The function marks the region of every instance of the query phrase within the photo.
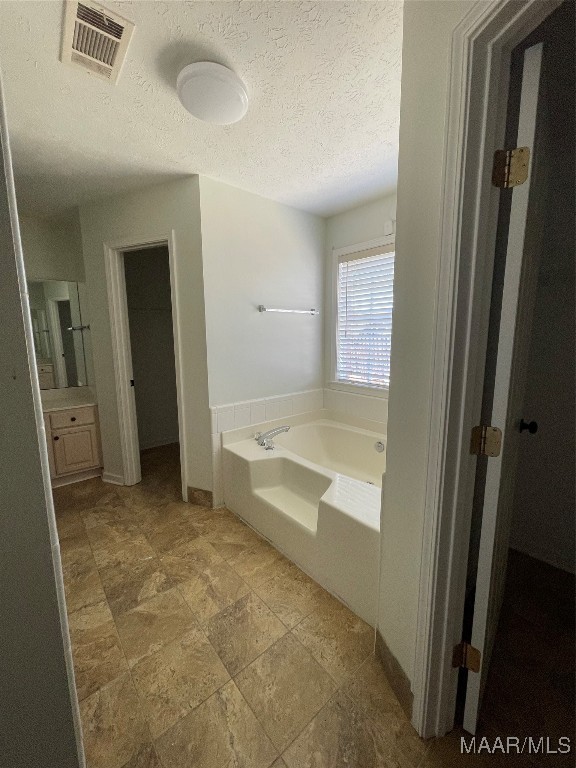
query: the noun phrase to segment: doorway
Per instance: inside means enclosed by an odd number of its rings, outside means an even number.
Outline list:
[[[149,483],[152,477],[180,486],[178,401],[177,396],[169,254],[166,244],[139,250],[126,251],[123,256],[133,381],[142,482]]]
[[[510,483],[509,522],[501,533],[503,552],[497,565],[505,574],[496,634],[480,712],[480,723],[487,722],[500,733],[549,737],[552,749],[574,732],[574,637],[575,506],[576,418],[574,313],[575,297],[574,223],[575,219],[575,101],[573,4],[564,2],[513,51],[510,111],[515,113],[514,82],[523,56],[534,46],[542,45],[542,55],[532,177],[524,253],[524,279],[519,289],[529,307],[519,308],[514,347],[524,358],[520,387],[510,392],[509,410],[514,412],[518,440],[514,470]],[[556,757],[556,765],[572,765],[573,754],[560,752]],[[501,213],[507,199],[502,196]]]
[[[542,228],[547,214],[535,215],[530,191],[541,148],[524,128],[513,137],[507,129],[510,104],[513,52],[527,53],[531,45],[528,84],[540,81],[537,31],[555,12],[571,14],[570,3],[553,2],[545,4],[528,0],[524,4],[509,3],[491,7],[478,5],[453,36],[454,57],[447,136],[456,139],[447,145],[445,196],[446,213],[442,237],[447,246],[442,258],[434,352],[434,421],[438,444],[430,451],[423,561],[415,676],[414,723],[422,735],[442,735],[453,727],[460,664],[465,667],[467,706],[466,729],[474,733],[488,671],[505,585],[507,553],[510,542],[510,515],[501,515],[503,486],[508,501],[515,496],[516,466],[510,459],[510,446],[527,439],[530,431],[519,432],[524,416],[531,423],[523,400],[521,366],[516,365],[518,346],[530,340],[531,326],[517,312],[526,305],[527,277],[533,284],[537,269],[527,270],[525,242],[545,241]],[[528,145],[535,158],[524,186],[504,188],[493,178],[494,152]],[[514,245],[514,279],[505,297],[513,297],[512,304],[502,299],[497,320],[507,334],[490,337],[495,282],[506,279],[511,241]],[[505,384],[486,408],[486,380],[491,345],[494,353],[493,377],[506,368],[504,356],[508,356]],[[472,587],[473,619],[468,636],[462,633],[465,596],[470,593],[470,562],[476,555],[480,563]],[[502,449],[489,455],[473,436],[485,434],[491,425],[502,429]],[[526,103],[516,105],[519,115],[531,113],[528,124],[534,127],[541,106],[536,89],[528,87]],[[471,513],[475,500],[482,505],[475,545],[469,546],[474,529]],[[498,217],[507,200],[515,217],[505,232]],[[551,121],[574,116],[566,102],[550,117]],[[503,244],[506,252],[506,268],[499,275],[496,255]],[[482,493],[478,495],[478,469],[484,462],[486,479]],[[565,428],[573,431],[573,411],[565,413]],[[562,128],[573,142],[573,123]],[[570,16],[565,29],[571,34],[574,19]],[[568,242],[573,250],[573,228]]]
[[[112,342],[123,475],[114,481],[126,485],[139,484],[147,470],[147,460],[150,456],[161,465],[163,452],[168,455],[166,471],[175,481],[179,477],[179,497],[187,501],[187,474],[184,417],[182,401],[182,358],[180,348],[174,232],[161,236],[134,237],[112,244],[105,244],[105,263],[112,336]],[[133,371],[134,363],[131,346],[131,334],[136,346],[136,365],[140,375],[140,387]],[[132,319],[130,323],[127,278],[130,282]],[[151,475],[162,475],[164,470],[155,463]],[[167,418],[166,430],[160,424],[161,418]],[[175,411],[178,428],[174,429]],[[140,403],[139,413],[137,409],[137,396]],[[145,452],[141,461],[141,448]]]

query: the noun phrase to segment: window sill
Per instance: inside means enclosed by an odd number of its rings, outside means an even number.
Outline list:
[[[367,385],[353,384],[335,381],[330,381],[325,385],[329,389],[372,397],[378,397],[384,399],[388,399],[388,388],[375,388]]]

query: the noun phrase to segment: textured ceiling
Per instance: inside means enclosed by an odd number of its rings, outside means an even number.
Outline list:
[[[89,200],[182,175],[200,173],[296,207],[328,215],[390,191],[395,187],[400,96],[402,4],[396,0],[337,2],[294,2],[287,0],[261,2],[145,1],[103,3],[137,24],[126,62],[116,87],[59,61],[63,6],[59,0],[1,0],[0,5],[0,53],[19,200],[22,211],[48,215]],[[232,67],[246,83],[251,99],[249,112],[241,122],[231,126],[212,126],[193,119],[181,106],[174,89],[180,67],[197,60],[214,60]]]

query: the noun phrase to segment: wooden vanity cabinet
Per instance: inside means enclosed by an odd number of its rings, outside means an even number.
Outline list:
[[[80,406],[45,413],[45,420],[51,476],[55,481],[61,478],[74,479],[70,476],[77,473],[85,473],[90,470],[98,470],[101,466],[101,459],[99,435],[96,406]]]

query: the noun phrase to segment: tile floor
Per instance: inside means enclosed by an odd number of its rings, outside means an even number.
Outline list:
[[[177,445],[142,453],[143,482],[130,488],[107,485],[96,479],[54,490],[77,686],[88,768],[438,768],[446,766],[500,766],[495,756],[461,756],[458,732],[431,743],[419,739],[398,704],[373,653],[373,630],[226,510],[209,510],[178,501],[179,473]]]

